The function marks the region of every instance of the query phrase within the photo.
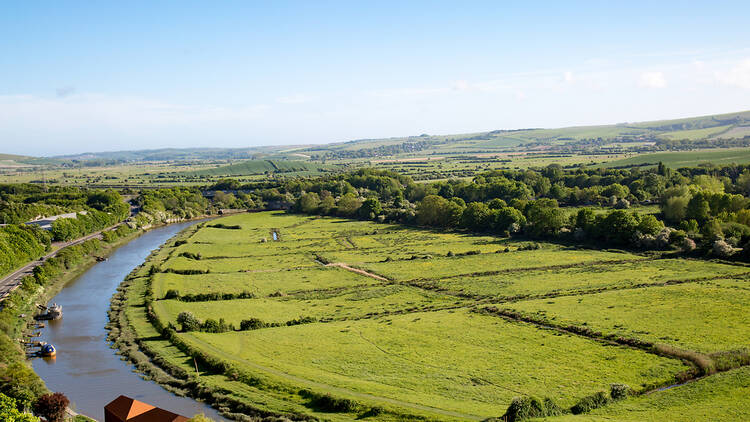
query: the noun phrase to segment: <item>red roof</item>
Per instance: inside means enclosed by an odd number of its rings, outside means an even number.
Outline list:
[[[105,406],[105,422],[185,422],[189,418],[153,406],[122,395]]]

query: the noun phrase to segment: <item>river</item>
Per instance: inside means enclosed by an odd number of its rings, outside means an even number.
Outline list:
[[[121,360],[106,340],[107,332],[104,327],[108,322],[107,313],[111,298],[118,286],[130,272],[144,261],[151,252],[186,227],[197,222],[187,222],[174,224],[151,230],[114,251],[107,261],[97,263],[84,273],[64,287],[62,291],[50,301],[63,306],[63,318],[58,321],[50,321],[39,339],[53,344],[58,351],[55,359],[33,359],[32,364],[37,374],[43,379],[50,390],[63,393],[70,399],[72,408],[80,413],[104,421],[103,406],[120,395],[125,395],[188,417],[201,413],[217,421],[225,420],[210,406],[191,399],[174,395],[153,382],[142,379],[128,362]]]

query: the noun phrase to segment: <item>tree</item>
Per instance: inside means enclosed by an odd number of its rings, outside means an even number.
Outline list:
[[[38,397],[45,393],[46,390],[42,382],[32,369],[19,361],[10,365],[0,372],[0,392],[15,399],[20,409],[31,408]]]
[[[43,395],[38,399],[34,406],[34,411],[48,421],[46,422],[62,422],[64,419],[66,409],[69,403],[68,398],[63,393],[57,392]]]
[[[18,409],[18,405],[16,400],[1,393],[0,394],[0,421],[7,422],[39,422],[39,418],[27,413],[24,413]]]
[[[724,193],[724,183],[718,178],[708,175],[699,175],[694,178],[693,183],[698,186],[702,188],[704,191],[712,193]]]
[[[471,230],[478,231],[486,230],[490,228],[490,215],[491,217],[490,209],[486,204],[479,202],[471,202],[464,210],[461,217],[461,225]]]
[[[296,205],[299,211],[306,213],[316,213],[320,204],[320,200],[318,194],[314,192],[310,192],[301,195],[298,199]]]
[[[335,200],[330,194],[329,195],[322,197],[319,207],[320,213],[324,214],[325,215],[329,214],[336,205]]]
[[[688,201],[685,212],[685,217],[689,219],[694,219],[700,223],[706,221],[711,215],[711,208],[706,196],[702,192],[698,192]]]
[[[666,199],[666,200],[662,206],[662,211],[667,220],[676,223],[685,220],[687,206],[690,199],[688,196],[674,196]]]
[[[361,218],[368,219],[373,219],[382,213],[382,207],[379,200],[376,198],[368,198],[363,202],[358,211]]]
[[[188,332],[189,331],[196,331],[200,330],[201,326],[201,321],[190,312],[188,311],[183,311],[178,314],[177,319],[177,323],[182,326],[182,331]]]
[[[442,227],[455,226],[458,222],[464,209],[454,202],[449,201],[437,195],[428,195],[418,204],[416,212],[419,224]]]
[[[660,221],[654,216],[650,214],[645,215],[641,216],[640,221],[637,226],[637,230],[643,234],[654,235],[658,234],[664,227],[664,224]]]
[[[564,227],[566,218],[564,212],[557,207],[557,202],[553,200],[539,200],[531,202],[526,211],[528,221],[531,226],[531,233],[536,236],[546,237],[555,235]]]
[[[605,218],[601,222],[599,228],[599,233],[606,239],[611,242],[619,244],[626,244],[630,242],[638,225],[638,221],[634,215],[622,210],[614,210],[607,214]]]
[[[360,201],[355,195],[351,193],[347,193],[339,198],[337,205],[337,211],[339,215],[346,216],[351,216],[355,215],[361,205]]]
[[[512,207],[503,207],[496,211],[494,221],[492,225],[495,230],[501,232],[506,231],[511,232],[518,231],[512,229],[517,228],[519,229],[526,224],[526,219],[520,211]]]
[[[489,208],[495,210],[500,209],[507,206],[507,202],[503,200],[498,198],[495,198],[490,201],[487,204]]]
[[[703,224],[700,230],[704,240],[708,243],[711,243],[717,240],[723,240],[724,234],[719,221],[715,219],[712,219]]]
[[[589,208],[582,208],[577,212],[575,220],[575,227],[583,230],[586,232],[591,232],[595,221],[595,215],[593,210]]]

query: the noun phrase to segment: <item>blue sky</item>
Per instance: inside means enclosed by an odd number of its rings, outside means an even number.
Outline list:
[[[92,151],[166,147],[239,146],[322,143],[375,137],[468,132],[507,128],[550,127],[670,118],[750,109],[750,2],[521,2],[512,5],[501,2],[249,2],[51,2],[7,2],[0,6],[0,152],[45,155]]]

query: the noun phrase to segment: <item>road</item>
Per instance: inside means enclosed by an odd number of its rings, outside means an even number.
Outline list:
[[[67,242],[57,242],[52,244],[56,249],[38,260],[33,261],[12,273],[0,279],[0,303],[13,291],[20,285],[24,277],[33,274],[33,269],[43,263],[48,259],[55,256],[62,250],[67,247],[81,243],[94,238],[101,238],[101,232],[116,228],[125,223],[119,223],[112,226],[77,239]]]

